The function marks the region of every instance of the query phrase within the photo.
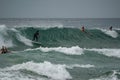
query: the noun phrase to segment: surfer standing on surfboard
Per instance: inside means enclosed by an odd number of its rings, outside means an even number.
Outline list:
[[[112,26],[108,29],[111,31],[112,31]]]
[[[33,37],[33,41],[38,41],[39,31],[38,30],[34,33]]]

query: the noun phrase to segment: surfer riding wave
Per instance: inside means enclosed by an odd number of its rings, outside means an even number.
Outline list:
[[[33,37],[33,41],[38,41],[39,31],[38,30],[34,33]]]

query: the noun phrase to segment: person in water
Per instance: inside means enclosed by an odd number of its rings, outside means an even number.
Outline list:
[[[108,29],[112,31],[112,26]]]
[[[8,51],[6,47],[2,46],[2,49],[0,50],[1,54],[9,53],[8,52]]]
[[[83,25],[81,30],[82,30],[83,33],[85,30],[84,26]]]
[[[33,36],[33,41],[38,41],[39,31],[36,31]]]

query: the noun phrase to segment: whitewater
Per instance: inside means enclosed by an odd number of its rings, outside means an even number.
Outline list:
[[[12,52],[5,54],[0,54],[0,80],[120,80],[120,27],[120,19],[0,19],[0,47],[5,46]],[[39,31],[39,42],[42,44],[34,44],[31,40],[33,39],[33,35],[38,29]],[[81,29],[82,26],[85,26],[85,31],[87,32],[82,32]],[[110,26],[113,26],[113,30],[111,32],[109,29]]]

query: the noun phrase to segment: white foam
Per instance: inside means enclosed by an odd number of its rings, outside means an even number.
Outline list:
[[[120,58],[120,49],[99,49],[93,48],[95,49],[85,49],[91,51],[95,51],[101,54],[103,54],[107,56],[112,56]]]
[[[78,64],[74,64],[72,65],[67,66],[67,68],[72,69],[75,67],[86,68],[96,67],[95,66],[90,64],[82,65]]]
[[[65,65],[56,64],[52,64],[52,63],[46,61],[43,63],[35,63],[31,61],[29,62],[28,62],[21,64],[13,65],[15,66],[5,68],[0,70],[1,78],[3,76],[4,79],[6,77],[11,78],[11,76],[16,78],[16,76],[22,78],[26,77],[20,73],[20,70],[27,70],[35,73],[39,75],[47,76],[49,78],[53,80],[61,80],[72,79],[72,78],[67,70],[66,71]],[[35,80],[37,79],[33,79],[31,80]],[[22,80],[21,78],[20,80]],[[14,73],[15,72],[17,73]]]
[[[21,74],[19,71],[14,71],[10,70],[12,71],[1,71],[0,74],[0,80],[51,80],[49,79],[40,77],[36,77],[34,76]]]
[[[81,48],[77,46],[73,46],[69,48],[65,47],[49,47],[51,48],[45,47],[41,47],[33,49],[26,49],[25,51],[39,50],[43,52],[47,52],[54,51],[63,53],[69,55],[80,55],[84,54],[85,49],[86,50],[91,51],[95,51],[99,54],[102,54],[106,56],[113,57],[111,56],[120,58],[120,49],[113,49],[105,48],[101,49],[93,48],[91,49]]]
[[[23,36],[18,33],[17,34],[17,39],[26,45],[31,46],[33,46],[31,40],[30,40]]]
[[[114,28],[114,30],[120,30],[120,28]]]
[[[55,27],[59,28],[63,28],[63,25],[60,23],[40,23],[39,25],[33,24],[35,25],[30,24],[32,25],[26,25],[16,26],[13,27],[17,28],[22,28],[33,27],[34,25],[34,28],[40,28],[44,29],[55,28]]]
[[[105,49],[107,48],[101,49],[93,48],[91,49],[81,48],[77,46],[74,46],[69,48],[65,47],[50,47],[52,48],[44,47],[46,48],[42,47],[41,47],[33,49],[27,49],[24,51],[38,50],[45,52],[47,52],[54,51],[59,52],[70,55],[79,55],[84,54],[85,49],[86,50],[91,51],[95,51],[100,54],[102,54],[108,56],[112,56],[120,58],[120,49]]]
[[[54,28],[56,27],[59,28],[63,28],[63,25],[60,23],[44,23],[46,24],[43,23],[38,26],[35,27],[39,27],[45,29]]]
[[[11,28],[12,31],[15,32],[19,33],[19,31],[14,28]]]
[[[8,30],[6,26],[4,25],[0,25],[0,34],[5,35],[7,35],[7,30]]]
[[[74,46],[69,48],[65,47],[50,47],[52,48],[45,47],[41,47],[33,49],[27,49],[24,51],[36,50],[40,50],[44,52],[48,52],[53,51],[64,53],[70,55],[79,55],[83,54],[84,49],[81,48],[77,46]]]
[[[9,33],[8,35],[7,30],[10,30],[4,25],[0,25],[0,47],[5,46],[10,47],[14,46],[11,39],[6,37],[9,36]]]
[[[73,64],[69,65],[63,64],[52,64],[51,62],[45,61],[42,63],[36,63],[32,61],[30,61],[25,63],[24,63],[11,66],[12,67],[1,68],[0,71],[0,79],[3,80],[65,80],[72,79],[71,75],[69,73],[66,68],[73,69],[74,67],[89,68],[94,67],[94,65],[87,64],[85,65]],[[24,72],[26,73],[24,73],[20,71],[27,71],[31,72],[31,73]],[[36,75],[31,75],[33,71],[33,73],[37,74]],[[38,75],[39,76],[35,76],[37,75]],[[45,76],[47,77],[44,77]]]
[[[114,37],[112,38],[117,38],[118,37],[118,33],[116,31],[112,30],[113,31],[102,29],[100,30],[109,36]]]
[[[13,47],[14,46],[12,40],[8,39],[7,40],[0,35],[0,47],[4,46],[9,47]]]

